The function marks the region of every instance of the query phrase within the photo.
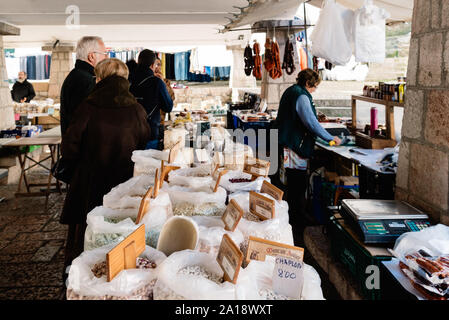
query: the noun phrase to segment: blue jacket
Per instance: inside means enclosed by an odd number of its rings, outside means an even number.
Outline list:
[[[139,103],[143,106],[146,111],[148,116],[147,120],[151,129],[151,135],[150,140],[157,140],[159,136],[160,114],[160,110],[161,110],[167,113],[172,111],[173,107],[173,102],[167,90],[165,83],[160,78],[156,77],[151,69],[138,67],[129,80],[131,84],[130,91],[136,98]]]

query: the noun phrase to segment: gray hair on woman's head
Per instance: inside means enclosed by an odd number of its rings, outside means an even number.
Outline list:
[[[101,37],[95,36],[85,36],[80,39],[77,44],[76,51],[76,59],[87,61],[89,52],[90,53],[96,51],[99,49],[99,42],[103,41]]]

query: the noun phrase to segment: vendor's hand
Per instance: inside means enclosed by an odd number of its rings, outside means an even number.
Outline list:
[[[25,102],[25,99],[27,98],[24,98],[20,100],[21,103]]]
[[[155,76],[163,80],[164,80],[163,77],[162,73],[154,73]]]
[[[335,142],[335,145],[340,145],[342,141],[338,136],[334,136],[334,138],[335,139],[331,140]]]

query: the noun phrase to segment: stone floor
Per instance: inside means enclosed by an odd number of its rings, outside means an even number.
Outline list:
[[[59,219],[65,195],[56,193],[50,194],[47,210],[44,210],[45,197],[18,198],[16,203],[13,195],[17,189],[17,185],[5,185],[0,187],[0,198],[6,197],[0,204],[0,300],[49,300],[62,299],[64,294],[62,287],[62,273],[64,257],[64,246],[67,228],[59,223]],[[29,175],[38,180],[44,178],[42,182],[45,182],[45,178],[39,170]]]

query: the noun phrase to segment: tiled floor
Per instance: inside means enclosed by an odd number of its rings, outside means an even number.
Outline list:
[[[67,227],[58,223],[65,195],[56,193],[50,194],[47,211],[44,210],[45,197],[19,198],[15,204],[14,195],[18,185],[8,185],[0,187],[0,196],[7,198],[0,205],[0,300],[36,300],[47,299],[51,300],[62,299],[63,295],[62,276],[64,249]],[[35,179],[44,178],[41,172],[37,171],[33,173]]]

